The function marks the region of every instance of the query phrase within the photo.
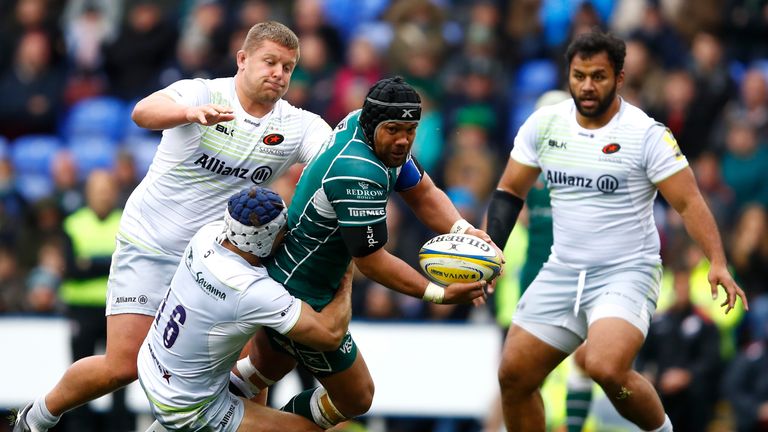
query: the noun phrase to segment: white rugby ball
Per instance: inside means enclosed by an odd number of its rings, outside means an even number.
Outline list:
[[[489,280],[497,276],[501,270],[501,259],[491,245],[478,237],[466,234],[442,234],[431,239],[424,244],[419,252],[419,261],[421,269],[427,276],[432,281],[445,286],[457,282],[473,282],[481,280]]]

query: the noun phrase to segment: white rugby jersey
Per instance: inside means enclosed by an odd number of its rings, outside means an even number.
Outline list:
[[[161,91],[179,103],[190,106],[212,103],[233,107],[235,120],[208,126],[192,123],[165,130],[147,174],[131,195],[126,205],[118,236],[151,252],[180,256],[192,235],[205,224],[221,218],[226,200],[234,193],[255,184],[265,186],[280,176],[294,163],[306,163],[317,153],[332,131],[329,125],[316,114],[294,107],[284,100],[279,100],[272,111],[263,118],[255,118],[244,111],[236,96],[234,78],[222,78],[211,80],[199,79],[178,81]]]
[[[263,325],[284,334],[291,330],[300,317],[301,301],[293,297],[278,283],[269,277],[264,267],[254,267],[238,255],[220,245],[215,239],[223,230],[223,222],[214,222],[203,227],[192,239],[174,276],[165,299],[139,352],[138,367],[141,384],[150,397],[152,402],[161,407],[191,409],[211,399],[229,385],[229,374],[246,342]]]
[[[652,211],[657,189],[654,185],[689,165],[669,130],[663,125],[655,121],[638,108],[621,99],[619,112],[601,129],[584,129],[577,123],[575,103],[570,99],[563,102],[542,108],[529,117],[516,136],[511,157],[520,163],[541,169],[551,194],[554,238],[551,259],[580,268],[591,266],[615,264],[637,259],[659,262],[660,243]]]

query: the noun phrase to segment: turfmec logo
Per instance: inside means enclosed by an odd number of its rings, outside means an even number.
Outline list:
[[[384,208],[348,208],[350,216],[358,217],[367,216],[385,216],[386,212]]]

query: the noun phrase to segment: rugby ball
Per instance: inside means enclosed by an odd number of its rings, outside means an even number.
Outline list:
[[[483,280],[491,280],[501,272],[501,259],[491,245],[478,237],[466,234],[443,234],[435,237],[426,242],[419,251],[419,263],[422,270],[430,280],[444,286],[457,282],[473,282]]]

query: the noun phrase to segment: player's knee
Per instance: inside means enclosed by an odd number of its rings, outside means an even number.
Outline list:
[[[587,373],[594,381],[604,387],[611,387],[623,384],[626,373],[624,369],[613,362],[587,357],[584,365]]]
[[[355,392],[351,392],[338,399],[333,395],[331,396],[340,412],[346,417],[350,418],[366,414],[372,405],[375,388],[372,380],[368,380],[367,382],[359,386]]]
[[[536,386],[528,382],[528,374],[526,374],[522,368],[516,367],[509,361],[502,361],[498,371],[498,377],[499,383],[503,391],[522,392],[528,392],[534,390]]]

